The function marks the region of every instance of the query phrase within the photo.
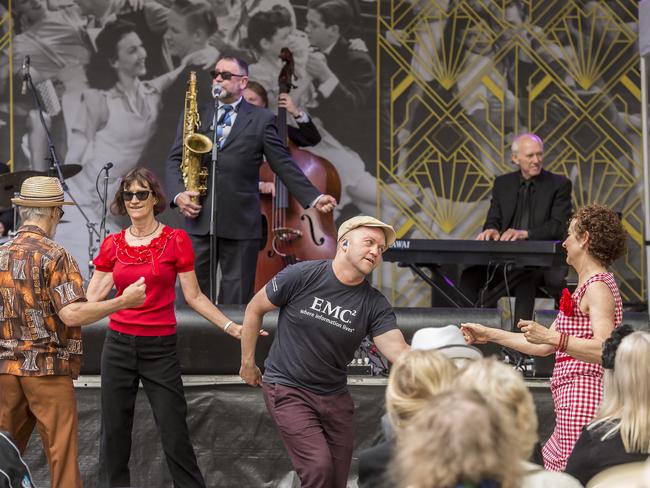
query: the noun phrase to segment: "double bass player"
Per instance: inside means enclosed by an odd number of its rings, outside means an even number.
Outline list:
[[[260,248],[261,230],[259,180],[259,170],[264,157],[292,194],[305,208],[314,207],[321,213],[331,212],[337,203],[335,198],[316,189],[293,161],[286,147],[279,138],[274,114],[268,110],[251,105],[242,98],[248,81],[248,66],[243,60],[232,57],[222,57],[217,61],[213,77],[213,93],[218,93],[215,104],[201,107],[198,133],[205,134],[216,142],[218,148],[216,162],[212,169],[211,153],[204,154],[204,164],[210,171],[208,193],[214,192],[215,208],[211,208],[211,200],[209,196],[194,204],[190,197],[199,196],[197,192],[185,190],[180,167],[183,150],[183,124],[179,124],[179,130],[166,162],[166,184],[172,207],[177,207],[183,216],[182,226],[190,236],[195,251],[197,276],[202,290],[209,292],[210,273],[216,272],[210,265],[210,244],[211,220],[215,237],[214,260],[213,266],[219,263],[222,277],[220,282],[218,302],[222,304],[245,304],[252,298],[257,257]]]

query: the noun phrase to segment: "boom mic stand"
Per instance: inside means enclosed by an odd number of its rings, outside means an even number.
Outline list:
[[[102,203],[102,210],[100,228],[99,232],[101,242],[105,239],[107,234],[106,225],[107,207],[108,189],[109,171],[115,165],[111,162],[108,162],[100,171],[97,177],[96,184],[96,189]],[[97,186],[97,181],[102,172],[104,173],[103,182],[103,187],[101,195]]]
[[[211,204],[210,211],[210,244],[209,251],[210,255],[209,264],[209,274],[210,278],[209,283],[209,289],[210,299],[213,303],[217,303],[217,267],[218,263],[217,248],[216,225],[216,183],[217,163],[219,147],[219,141],[217,137],[217,119],[219,95],[221,91],[218,86],[213,87],[214,103],[213,128],[213,143],[211,159],[211,167],[210,200]]]
[[[28,68],[28,62],[27,67],[24,71],[23,76],[23,80],[29,88],[38,111],[40,121],[45,131],[48,144],[50,167],[50,171],[55,170],[65,193],[67,194],[79,211],[86,223],[89,235],[89,273],[92,274],[92,258],[94,254],[92,247],[93,235],[95,235],[99,240],[100,236],[95,227],[95,223],[91,223],[88,217],[69,190],[68,186],[63,176],[60,163],[58,158],[50,131],[44,118],[44,111],[42,103],[40,99]]]

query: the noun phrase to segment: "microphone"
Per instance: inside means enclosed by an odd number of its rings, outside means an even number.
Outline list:
[[[114,165],[112,162],[108,162],[102,169],[102,170],[107,171],[111,169]]]
[[[223,90],[223,88],[221,85],[217,84],[213,84],[212,89],[212,94],[213,98],[218,99]]]
[[[27,81],[29,76],[30,60],[30,56],[28,55],[27,54],[24,58],[22,66],[22,71],[23,79],[21,87],[21,95],[25,95],[27,92]]]

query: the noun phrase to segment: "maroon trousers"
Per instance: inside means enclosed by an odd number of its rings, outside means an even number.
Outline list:
[[[305,390],[272,383],[263,383],[263,389],[266,406],[280,434],[293,466],[301,481],[302,488],[345,488],[351,463],[353,447],[353,421],[354,403],[348,391],[332,395],[318,395]]]

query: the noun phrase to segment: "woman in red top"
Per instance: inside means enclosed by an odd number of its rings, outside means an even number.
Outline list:
[[[614,211],[606,207],[594,204],[583,207],[576,212],[571,221],[567,239],[562,243],[567,253],[567,263],[577,271],[578,285],[572,296],[565,290],[557,317],[551,327],[547,328],[533,321],[520,320],[518,326],[524,334],[514,333],[470,323],[460,324],[467,343],[494,342],[530,355],[547,356],[555,352],[556,361],[551,381],[551,391],[555,405],[556,423],[554,432],[543,448],[544,465],[547,470],[562,471],[583,427],[592,420],[601,401],[603,392],[602,345],[614,328],[620,325],[622,317],[622,302],[613,275],[606,269],[625,252],[626,235],[619,217]]]
[[[117,312],[110,316],[109,328],[104,344],[101,363],[102,386],[101,390],[102,418],[100,464],[107,486],[130,486],[129,462],[134,408],[139,380],[150,402],[174,484],[180,487],[206,487],[190,441],[186,419],[187,408],[181,378],[181,369],[176,353],[175,286],[177,275],[187,304],[208,320],[235,338],[241,338],[241,326],[228,319],[200,290],[194,270],[194,255],[190,240],[185,231],[171,228],[157,221],[155,216],[165,208],[166,204],[160,184],[148,169],[136,168],[123,177],[111,208],[112,213],[130,216],[131,224],[127,229],[106,237],[94,262],[96,270],[89,284],[87,295],[89,301],[101,301],[115,285],[119,296],[126,286],[141,276],[145,278],[147,298],[142,306]]]

